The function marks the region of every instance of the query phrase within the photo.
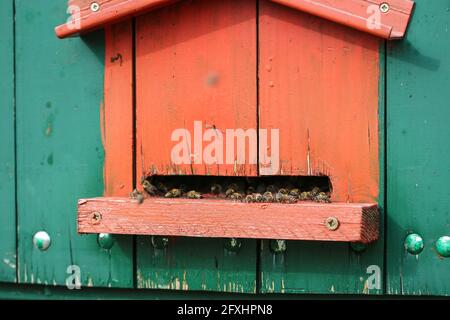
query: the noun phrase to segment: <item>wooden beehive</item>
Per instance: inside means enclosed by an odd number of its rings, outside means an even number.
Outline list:
[[[140,204],[125,198],[84,199],[79,201],[79,232],[86,233],[148,234],[152,235],[346,241],[372,242],[378,238],[379,152],[379,36],[388,39],[400,38],[404,35],[412,8],[412,2],[405,0],[393,1],[388,12],[381,12],[381,23],[375,28],[370,28],[370,5],[381,6],[383,1],[351,0],[347,1],[261,0],[205,1],[99,1],[93,10],[91,1],[74,0],[69,2],[81,8],[72,24],[78,20],[81,24],[75,29],[67,24],[57,28],[57,34],[62,37],[79,32],[85,32],[106,25],[106,46],[104,130],[106,196],[126,196],[147,177],[171,175],[256,177],[265,175],[288,176],[328,176],[332,184],[332,204],[299,203],[290,205],[276,204],[247,204],[213,200],[165,199],[149,199]],[[245,145],[245,161],[205,163],[200,160],[205,147],[189,143],[191,163],[174,164],[171,154],[174,144],[171,134],[180,128],[193,133],[213,129],[225,135],[227,128],[279,130],[278,161],[275,171],[266,171],[260,161],[255,163],[250,155],[268,156],[275,151],[260,135],[256,151]],[[339,229],[328,228],[326,221],[329,217],[338,218]],[[125,19],[136,16],[134,25]]]

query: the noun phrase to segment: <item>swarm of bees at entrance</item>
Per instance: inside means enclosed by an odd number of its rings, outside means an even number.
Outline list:
[[[218,183],[214,183],[208,186],[204,186],[203,189],[210,188],[207,190],[199,191],[182,184],[176,187],[169,187],[160,182],[154,184],[147,180],[144,180],[142,186],[147,194],[154,197],[199,199],[208,198],[228,199],[232,201],[248,203],[275,203],[292,204],[301,201],[312,201],[320,203],[331,203],[330,193],[322,191],[319,187],[314,187],[309,190],[300,190],[300,188],[289,186],[280,186],[272,184],[268,185],[262,183],[255,186],[246,186],[245,183],[232,183],[224,186]]]

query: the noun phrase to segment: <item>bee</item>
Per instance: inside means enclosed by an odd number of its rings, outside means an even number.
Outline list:
[[[252,203],[257,201],[256,200],[253,194],[249,194],[245,197],[244,202],[248,203]]]
[[[173,188],[175,189],[172,189],[166,193],[164,197],[167,198],[177,198],[181,197],[182,193],[180,189],[179,189]]]
[[[278,192],[279,193],[276,193],[275,197],[275,201],[279,203],[287,203],[289,199],[289,196],[286,194]]]
[[[268,203],[274,202],[274,197],[272,193],[268,191],[263,194],[263,201],[266,202],[270,202]]]
[[[289,195],[297,199],[300,197],[300,190],[297,188],[293,188],[295,189],[291,189],[289,193]]]
[[[266,189],[267,192],[276,193],[277,193],[277,188],[273,185],[268,185]]]
[[[142,204],[144,201],[144,197],[142,193],[141,193],[136,189],[130,194],[130,198],[134,200],[137,200],[138,204]]]
[[[319,194],[315,196],[313,200],[320,203],[331,203],[330,196],[324,192],[320,192]]]
[[[296,197],[289,195],[288,194],[288,198],[286,202],[286,203],[293,204],[293,203],[297,203],[298,199]]]
[[[243,195],[240,193],[237,192],[233,193],[230,197],[230,199],[235,200],[243,200]]]
[[[255,202],[263,202],[264,200],[263,195],[260,193],[254,193],[253,195],[255,199]]]
[[[144,180],[142,184],[142,186],[147,193],[152,196],[154,196],[158,195],[159,191],[158,191],[157,187],[156,187],[147,180]]]
[[[289,193],[289,191],[285,188],[280,188],[278,191],[278,193],[285,194],[283,195],[288,195]]]
[[[222,187],[218,184],[213,184],[210,189],[211,193],[215,195],[219,195],[222,191]]]
[[[311,199],[311,193],[309,192],[301,192],[300,197],[299,195],[299,200],[304,201],[306,201]]]
[[[202,195],[198,192],[194,190],[192,190],[186,193],[186,197],[190,199],[201,199],[202,197]]]
[[[316,187],[314,187],[311,191],[311,199],[313,199],[321,192],[320,188]]]
[[[225,192],[226,197],[230,198],[228,197],[231,197],[235,192],[236,194],[236,190],[232,188],[229,187]]]

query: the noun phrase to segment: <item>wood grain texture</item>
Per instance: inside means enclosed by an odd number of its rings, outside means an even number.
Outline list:
[[[373,6],[377,9],[380,4],[385,1],[382,0],[273,0],[273,1],[338,23],[388,39],[398,39],[403,37],[406,31],[412,10],[414,2],[407,0],[389,0],[390,10],[380,15],[380,20],[376,26],[370,23],[374,12]],[[124,0],[100,0],[96,2],[101,6],[99,12],[93,12],[90,8],[92,1],[86,0],[69,0],[68,5],[79,7],[80,11],[72,15],[73,21],[56,27],[56,34],[62,38],[79,33],[84,33],[103,26],[117,22],[123,19],[147,12],[147,11],[174,3],[176,0],[136,0],[132,1]],[[78,23],[80,24],[78,28],[73,28],[71,23]]]
[[[230,164],[225,158],[209,165],[203,157],[203,149],[194,147],[195,133],[194,122],[199,120],[202,133],[209,129],[214,130],[215,136],[208,142],[203,142],[203,147],[215,141],[221,132],[224,137],[227,129],[257,129],[257,103],[256,76],[257,72],[256,41],[256,2],[252,0],[238,1],[217,1],[195,0],[188,2],[181,2],[160,10],[154,11],[137,19],[136,49],[137,69],[137,181],[148,175],[171,175],[176,174],[253,176],[257,174],[257,165],[249,160],[249,146],[247,142],[245,149],[246,157],[245,162],[239,163],[236,159],[237,154],[235,145],[235,156]],[[180,140],[171,141],[172,133],[178,129],[187,129],[192,139],[187,143],[189,151],[187,162],[175,165],[171,156],[172,149]]]
[[[104,105],[102,109],[102,134],[105,153],[104,170],[104,196],[127,196],[133,191],[133,132],[134,128],[133,121],[133,77],[132,22],[128,21],[105,28],[105,69],[104,92]]]
[[[377,204],[351,204],[341,203],[331,204],[301,203],[288,205],[267,203],[263,204],[254,204],[240,203],[223,200],[204,200],[194,201],[186,199],[148,199],[141,204],[127,198],[99,198],[79,200],[78,211],[78,232],[83,233],[102,233],[177,236],[201,237],[275,239],[337,241],[369,243],[378,239],[378,215]],[[340,223],[339,229],[330,232],[325,223],[328,217],[336,217]],[[98,214],[102,217],[96,220],[94,216]]]
[[[379,63],[379,40],[374,37],[295,10],[266,1],[260,1],[260,66],[259,71],[260,93],[259,119],[261,128],[280,128],[280,166],[282,175],[326,175],[330,177],[333,186],[332,201],[349,202],[376,202],[379,191],[379,127],[378,123]]]
[[[16,282],[16,215],[15,192],[16,188],[15,173],[15,167],[16,163],[15,158],[14,107],[14,25],[13,0],[0,1],[0,37],[1,41],[0,52],[0,135],[1,142],[0,153],[0,221],[3,221],[0,225],[0,282]]]

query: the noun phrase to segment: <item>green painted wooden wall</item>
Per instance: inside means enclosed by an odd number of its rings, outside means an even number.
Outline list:
[[[76,235],[76,204],[78,198],[101,196],[103,191],[103,166],[104,152],[101,141],[100,116],[103,94],[104,40],[102,31],[82,38],[75,38],[64,41],[57,40],[53,28],[66,19],[66,0],[41,0],[37,1],[15,0],[16,20],[15,34],[16,50],[16,109],[17,141],[18,279],[20,283],[36,284],[65,285],[68,266],[79,265],[83,285],[121,287],[133,286],[132,243],[131,238],[119,239],[111,251],[99,248],[95,235],[84,236]],[[39,230],[45,230],[53,240],[49,250],[42,252],[33,247],[32,236]]]
[[[418,0],[407,38],[381,47],[383,75],[380,80],[380,120],[381,154],[380,204],[383,216],[382,240],[358,253],[347,244],[329,243],[288,242],[286,254],[276,255],[269,250],[269,242],[244,241],[241,251],[236,254],[226,251],[222,239],[173,239],[166,250],[153,249],[149,237],[139,237],[135,244],[133,237],[116,237],[111,251],[98,247],[96,236],[81,236],[76,234],[76,202],[78,198],[100,196],[103,190],[103,150],[100,131],[100,110],[103,98],[104,37],[101,31],[85,37],[58,41],[52,28],[66,19],[66,0],[5,0],[0,2],[0,129],[1,137],[0,178],[0,282],[18,282],[24,285],[46,284],[64,286],[67,278],[67,267],[74,264],[80,267],[83,286],[149,289],[182,289],[253,293],[402,294],[427,294],[450,295],[450,259],[438,257],[433,244],[439,236],[450,235],[450,197],[449,193],[450,169],[449,127],[447,123],[450,118],[450,40],[449,33],[450,9],[448,0]],[[413,231],[422,235],[426,243],[423,253],[416,257],[406,253],[403,243],[407,234]],[[38,251],[31,242],[34,232],[46,230],[52,238],[51,248],[45,252]],[[381,274],[380,288],[369,289],[368,281],[375,267],[379,267]],[[9,285],[2,294],[8,296],[12,289]],[[34,291],[27,285],[24,290]]]
[[[417,5],[407,37],[404,41],[392,43],[388,48],[387,71],[387,112],[388,128],[387,153],[388,203],[387,266],[388,294],[429,294],[450,295],[450,258],[442,258],[436,252],[434,243],[441,236],[450,236],[450,69],[450,2],[446,0],[416,0]],[[405,237],[411,232],[415,232],[421,235],[425,242],[424,252],[417,256],[413,256],[405,252],[403,245]]]

